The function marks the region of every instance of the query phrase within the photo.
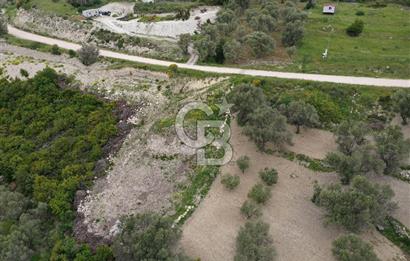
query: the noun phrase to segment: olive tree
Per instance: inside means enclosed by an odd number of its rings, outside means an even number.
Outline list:
[[[405,140],[403,134],[399,126],[389,126],[375,137],[376,142],[377,150],[381,158],[385,162],[385,167],[384,174],[392,174],[398,171],[403,160],[407,159],[409,155],[410,149],[410,140],[408,139]]]
[[[271,192],[270,188],[266,186],[261,183],[257,183],[259,184],[254,185],[251,190],[248,194],[248,198],[249,198],[253,200],[257,203],[262,204],[266,203],[270,198],[271,196]]]
[[[358,231],[371,225],[383,224],[387,216],[391,214],[396,208],[396,204],[392,200],[394,193],[390,186],[384,185],[373,184],[362,176],[354,176],[351,186],[344,188],[339,184],[332,184],[323,188],[315,188],[314,202],[318,205],[325,208],[327,212],[326,218],[328,223],[340,225],[351,231]]]
[[[255,142],[259,149],[263,151],[265,148],[266,143],[271,142],[275,145],[279,147],[286,143],[291,145],[291,133],[287,130],[286,118],[282,115],[276,110],[266,105],[262,105],[257,108],[249,115],[249,119],[246,125],[244,130],[245,134],[249,136],[251,140]]]
[[[264,94],[261,88],[256,88],[248,84],[241,84],[233,89],[229,96],[229,101],[234,104],[233,111],[238,112],[237,117],[238,124],[242,126],[249,121],[250,115],[253,111],[261,105],[266,104],[266,99]]]
[[[237,41],[233,39],[231,40],[229,40],[224,44],[223,49],[224,56],[226,60],[226,61],[231,62],[237,62],[237,61],[240,57],[240,53],[242,48],[240,43]]]
[[[277,25],[277,24],[273,17],[268,14],[260,13],[256,15],[249,18],[251,19],[248,22],[251,27],[256,31],[260,31],[265,32],[267,33],[272,32],[276,29]]]
[[[264,55],[273,51],[275,47],[275,43],[273,39],[270,36],[263,32],[259,31],[256,31],[249,34],[245,37],[245,41],[248,46],[249,46],[251,50],[253,55],[256,57],[261,57]]]
[[[240,228],[238,235],[236,239],[236,253],[233,261],[272,261],[275,255],[275,250],[273,246],[273,240],[269,233],[269,225],[261,221],[256,221],[254,222],[247,222],[244,226]]]
[[[341,152],[345,154],[350,155],[355,151],[357,147],[362,145],[366,143],[366,136],[368,133],[368,128],[365,123],[356,121],[344,121],[336,127],[335,131],[336,137],[336,143],[338,144],[338,148]]]
[[[349,184],[352,178],[357,175],[382,174],[384,170],[385,165],[383,161],[378,154],[374,147],[370,145],[365,145],[360,147],[356,150],[350,155],[346,155],[342,153],[338,152],[332,152],[327,155],[326,160],[328,164],[335,168],[341,178],[341,182],[344,184]]]
[[[286,106],[284,110],[289,122],[292,124],[296,125],[297,128],[296,133],[299,134],[300,132],[300,128],[301,126],[310,127],[314,127],[319,125],[319,117],[315,107],[310,104],[308,104],[303,101],[293,101],[287,106]]]
[[[178,46],[180,47],[184,54],[188,54],[188,48],[192,38],[190,34],[186,33],[187,34],[183,34],[179,35]]]
[[[259,172],[259,175],[262,180],[266,185],[271,186],[277,183],[278,179],[278,172],[273,168],[266,168]]]
[[[221,182],[227,189],[232,190],[236,188],[240,183],[240,179],[239,176],[236,175],[234,176],[227,174],[226,174],[221,177]]]
[[[335,257],[338,261],[364,261],[362,260],[371,261],[379,261],[379,260],[374,252],[373,248],[370,244],[365,242],[361,240],[361,238],[354,234],[349,234],[341,236],[332,243],[333,247],[332,248],[332,252]]]
[[[95,44],[91,44],[83,43],[81,48],[77,51],[78,56],[80,60],[84,65],[88,66],[96,62],[97,62],[99,54],[99,50],[97,46]]]
[[[245,218],[249,219],[253,218],[257,218],[261,216],[262,214],[260,205],[256,204],[253,200],[246,200],[241,207],[240,211]]]
[[[298,21],[287,23],[284,30],[282,34],[282,42],[285,47],[295,46],[296,45],[303,39],[304,33],[303,23],[299,21]]]
[[[403,125],[407,125],[407,118],[410,118],[410,91],[403,89],[400,90],[395,92],[392,96],[392,100],[394,111],[400,114],[402,121]]]

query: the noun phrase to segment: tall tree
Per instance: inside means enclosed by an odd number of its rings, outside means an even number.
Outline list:
[[[384,172],[387,174],[392,174],[396,172],[400,169],[400,165],[403,161],[409,157],[410,149],[410,139],[405,140],[403,134],[399,126],[389,126],[375,137],[378,152],[380,156],[385,163],[386,167]]]
[[[390,186],[386,185],[381,186],[370,182],[363,176],[354,176],[351,187],[345,188],[338,184],[332,184],[323,188],[315,188],[315,192],[314,199],[316,204],[323,207],[327,210],[327,222],[340,225],[351,231],[358,231],[373,224],[375,225],[383,223],[388,215],[391,215],[397,206],[392,200],[394,193]]]
[[[233,110],[239,113],[237,115],[238,124],[243,125],[247,123],[252,112],[261,105],[263,105],[267,102],[264,94],[261,88],[256,88],[248,84],[241,84],[233,89],[229,96],[229,101],[234,104]]]
[[[351,121],[344,121],[337,126],[335,130],[336,138],[336,142],[338,145],[340,151],[345,154],[350,155],[355,151],[357,147],[362,145],[366,143],[366,136],[368,133],[368,129],[365,123],[361,122]]]
[[[292,101],[285,109],[285,114],[288,119],[288,121],[292,124],[296,125],[297,128],[296,133],[299,134],[300,132],[300,127],[303,126],[310,127],[314,127],[319,125],[319,117],[315,108],[315,107],[302,101]]]
[[[275,146],[280,146],[286,143],[291,144],[291,133],[288,131],[286,123],[286,118],[282,115],[276,110],[266,105],[262,105],[249,115],[249,120],[245,127],[245,132],[256,144],[260,150],[264,150],[267,142],[272,142]]]
[[[400,90],[395,92],[392,96],[393,107],[395,112],[399,113],[402,119],[403,126],[407,124],[407,118],[410,118],[410,91],[403,89]]]

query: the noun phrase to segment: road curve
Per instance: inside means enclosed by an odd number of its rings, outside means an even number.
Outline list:
[[[153,65],[168,66],[172,64],[177,64],[179,68],[182,68],[213,73],[247,75],[252,76],[271,77],[289,79],[307,80],[312,81],[337,83],[373,86],[398,87],[410,88],[410,79],[398,79],[376,78],[367,77],[345,76],[314,74],[283,72],[271,71],[247,69],[224,67],[204,66],[200,65],[177,63],[161,60],[148,58],[120,53],[102,49],[100,52],[100,56],[119,59],[141,63]],[[56,45],[65,49],[69,49],[78,50],[81,46],[78,44],[39,35],[20,30],[12,26],[8,25],[8,30],[9,34],[19,38],[38,42],[49,45]]]

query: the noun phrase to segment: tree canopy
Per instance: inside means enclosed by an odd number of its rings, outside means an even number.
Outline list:
[[[391,214],[396,208],[396,204],[392,200],[394,193],[388,185],[371,184],[364,176],[355,176],[350,187],[344,188],[338,184],[332,184],[326,187],[315,187],[314,202],[318,205],[324,207],[327,211],[327,222],[340,225],[351,231],[358,231],[373,224],[383,224],[387,216]]]

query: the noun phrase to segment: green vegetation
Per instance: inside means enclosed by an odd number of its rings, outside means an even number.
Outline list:
[[[410,230],[405,226],[397,220],[390,216],[386,219],[386,221],[382,229],[383,230],[379,230],[381,233],[396,245],[402,249],[405,254],[410,255]]]
[[[0,19],[0,36],[3,36],[7,34],[8,32],[7,24],[7,20],[6,20],[5,16],[1,16]]]
[[[381,225],[389,214],[390,215],[397,205],[391,201],[394,195],[392,189],[387,185],[382,186],[370,183],[365,177],[359,176],[353,178],[352,184],[349,188],[344,188],[338,184],[332,184],[323,188],[315,185],[313,199],[314,203],[326,209],[327,213],[326,217],[328,223],[340,225],[351,231],[358,231],[371,225]]]
[[[226,61],[231,62],[248,61],[273,56],[277,43],[281,41],[288,47],[293,46],[299,43],[303,36],[303,23],[307,16],[304,12],[300,10],[294,2],[288,1],[286,3],[269,0],[265,1],[235,0],[229,2],[223,6],[217,17],[216,22],[203,24],[201,27],[200,34],[193,36],[193,42],[195,47],[199,54],[199,59],[203,62],[223,64]]]
[[[392,95],[392,102],[394,107],[393,107],[395,112],[399,113],[402,119],[402,123],[403,125],[407,125],[407,119],[410,118],[410,91],[403,89],[396,92]]]
[[[245,155],[238,158],[236,162],[238,167],[241,171],[242,173],[246,172],[244,171],[249,168],[250,162],[250,158],[247,156]]]
[[[266,186],[261,183],[257,183],[259,184],[254,185],[251,190],[248,194],[248,198],[252,199],[253,200],[257,203],[259,204],[263,204],[267,202],[270,198],[271,196],[271,192],[270,188]]]
[[[84,65],[88,66],[93,64],[97,62],[98,60],[99,54],[99,50],[97,46],[93,44],[91,44],[83,43],[81,49],[80,48],[77,52],[79,59]]]
[[[253,200],[246,200],[241,207],[240,211],[243,216],[248,219],[261,217],[262,214],[260,205],[256,204]]]
[[[238,235],[236,239],[236,253],[233,261],[270,261],[274,260],[275,254],[275,250],[273,246],[273,242],[272,238],[269,233],[269,225],[261,221],[257,221],[253,222],[247,222],[239,231]]]
[[[379,260],[373,250],[373,247],[369,244],[361,240],[357,235],[353,234],[349,234],[340,237],[333,242],[333,246],[332,251],[334,255],[338,261],[360,261],[364,260],[369,261],[379,261]]]
[[[346,32],[349,36],[356,37],[360,35],[363,31],[364,27],[364,22],[362,20],[356,19],[348,28],[347,26]]]
[[[173,228],[173,220],[168,217],[163,217],[157,214],[149,213],[145,213],[123,219],[121,225],[121,232],[115,237],[113,245],[113,252],[116,260],[130,261],[135,260],[148,260],[165,261],[172,260],[189,261],[189,259],[180,254],[174,254],[173,252],[181,233],[179,228]]]
[[[32,41],[14,37],[15,36],[9,35],[5,35],[5,39],[8,44],[13,45],[19,46],[23,47],[42,52],[51,53],[53,53],[53,46],[48,45]],[[66,50],[60,49],[60,52],[64,52]]]
[[[114,104],[108,104],[91,95],[81,93],[80,91],[68,88],[62,89],[58,86],[68,86],[69,80],[58,75],[48,67],[30,80],[9,82],[4,79],[0,81],[0,142],[2,149],[0,153],[0,175],[14,192],[2,187],[0,194],[1,207],[9,208],[2,213],[15,214],[1,219],[0,241],[1,257],[9,255],[24,256],[24,260],[43,257],[47,259],[55,257],[60,260],[82,258],[93,261],[91,249],[84,245],[78,245],[69,237],[74,217],[73,203],[75,191],[90,184],[94,175],[93,171],[95,162],[103,156],[103,148],[109,139],[116,134],[116,119],[113,114]]]
[[[30,0],[28,1],[27,2],[26,7],[30,8],[34,7],[47,13],[52,15],[56,15],[64,17],[77,15],[79,13],[78,12],[75,7],[65,0],[60,0],[56,1],[50,0]]]
[[[408,73],[410,69],[410,51],[407,37],[410,33],[409,10],[399,5],[389,4],[383,8],[374,8],[365,3],[358,3],[338,2],[335,16],[323,16],[321,7],[312,9],[305,26],[305,35],[296,53],[293,64],[279,68],[271,66],[275,69],[327,74],[348,75],[378,76],[396,78],[408,78]],[[367,15],[359,17],[367,27],[359,37],[351,37],[346,34],[346,28],[357,18],[356,12],[363,11]],[[321,55],[327,47],[329,51],[327,59],[322,59]],[[316,4],[320,7],[327,1],[320,1]]]
[[[403,134],[399,126],[390,126],[375,136],[377,151],[385,164],[384,173],[387,174],[394,174],[400,171],[400,166],[408,157],[410,150],[410,139],[405,140]]]
[[[278,173],[274,168],[268,169],[270,168],[266,168],[258,173],[261,179],[266,185],[271,186],[277,183],[278,177]]]
[[[314,106],[307,104],[303,101],[292,101],[286,106],[282,106],[281,110],[287,118],[289,123],[296,125],[297,129],[295,134],[300,134],[300,126],[311,127],[315,127],[319,126],[319,117],[316,110]]]
[[[137,14],[152,14],[167,13],[176,12],[180,10],[189,10],[193,8],[197,7],[201,5],[200,1],[196,2],[172,1],[158,1],[160,2],[150,3],[136,2],[135,6],[134,7],[134,12]]]
[[[227,174],[226,174],[222,176],[221,181],[221,182],[227,189],[232,190],[236,188],[240,183],[240,177],[236,175],[234,176]]]

